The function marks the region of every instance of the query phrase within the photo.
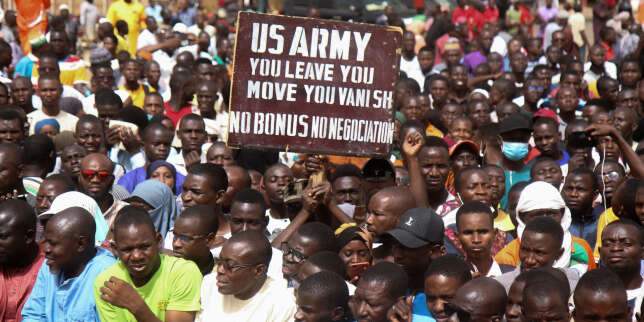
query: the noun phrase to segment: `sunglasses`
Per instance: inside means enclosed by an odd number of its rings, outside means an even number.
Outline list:
[[[83,177],[88,180],[91,180],[96,177],[101,181],[105,181],[111,178],[112,174],[108,171],[101,171],[87,170],[83,170],[82,173]]]

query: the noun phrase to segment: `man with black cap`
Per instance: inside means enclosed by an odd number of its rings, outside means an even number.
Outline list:
[[[387,187],[391,187],[395,185],[395,172],[393,166],[388,160],[379,158],[372,158],[364,164],[362,171],[362,175],[364,179],[364,190],[366,194],[367,203],[373,195],[380,190]]]
[[[427,208],[414,208],[405,212],[394,229],[388,231],[384,234],[393,238],[393,242],[392,251],[395,263],[400,265],[409,276],[409,282],[408,287],[410,294],[414,294],[422,292],[424,288],[424,274],[427,268],[433,259],[441,256],[446,253],[443,243],[444,227],[442,219],[431,210]]]
[[[529,149],[529,141],[531,137],[531,127],[530,120],[524,116],[519,114],[514,114],[504,119],[500,124],[500,135],[503,157],[499,165],[504,169],[506,186],[509,188],[518,182],[530,180],[530,170],[532,163],[525,163],[524,161],[528,155]],[[500,202],[502,209],[507,209],[508,194],[507,190]]]

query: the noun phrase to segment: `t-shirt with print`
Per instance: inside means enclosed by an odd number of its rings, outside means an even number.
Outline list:
[[[200,289],[203,276],[194,262],[162,254],[160,254],[160,266],[151,279],[144,285],[140,287],[135,286],[125,265],[120,261],[112,265],[98,276],[94,284],[94,292],[97,310],[102,321],[136,321],[135,317],[126,309],[120,308],[112,305],[102,299],[100,288],[113,276],[130,284],[143,299],[155,316],[161,320],[165,320],[165,311],[173,311],[196,312],[200,310]]]

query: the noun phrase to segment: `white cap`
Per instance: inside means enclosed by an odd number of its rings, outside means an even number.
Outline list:
[[[61,4],[58,8],[59,12],[63,10],[68,10],[69,12],[69,7],[68,5],[63,3],[64,4]]]
[[[102,212],[94,199],[83,193],[75,191],[71,191],[59,195],[53,200],[49,209],[45,212],[39,216],[53,215],[58,213],[69,208],[76,207],[80,207],[86,210],[93,216],[102,216]]]
[[[177,33],[187,34],[188,32],[188,28],[185,24],[181,23],[178,23],[174,25],[172,29],[173,32],[179,32]]]

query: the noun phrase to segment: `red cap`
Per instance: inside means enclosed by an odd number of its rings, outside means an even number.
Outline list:
[[[558,124],[558,119],[557,114],[553,110],[546,108],[542,108],[535,112],[534,115],[533,119],[537,118],[538,117],[548,117],[554,119]]]

